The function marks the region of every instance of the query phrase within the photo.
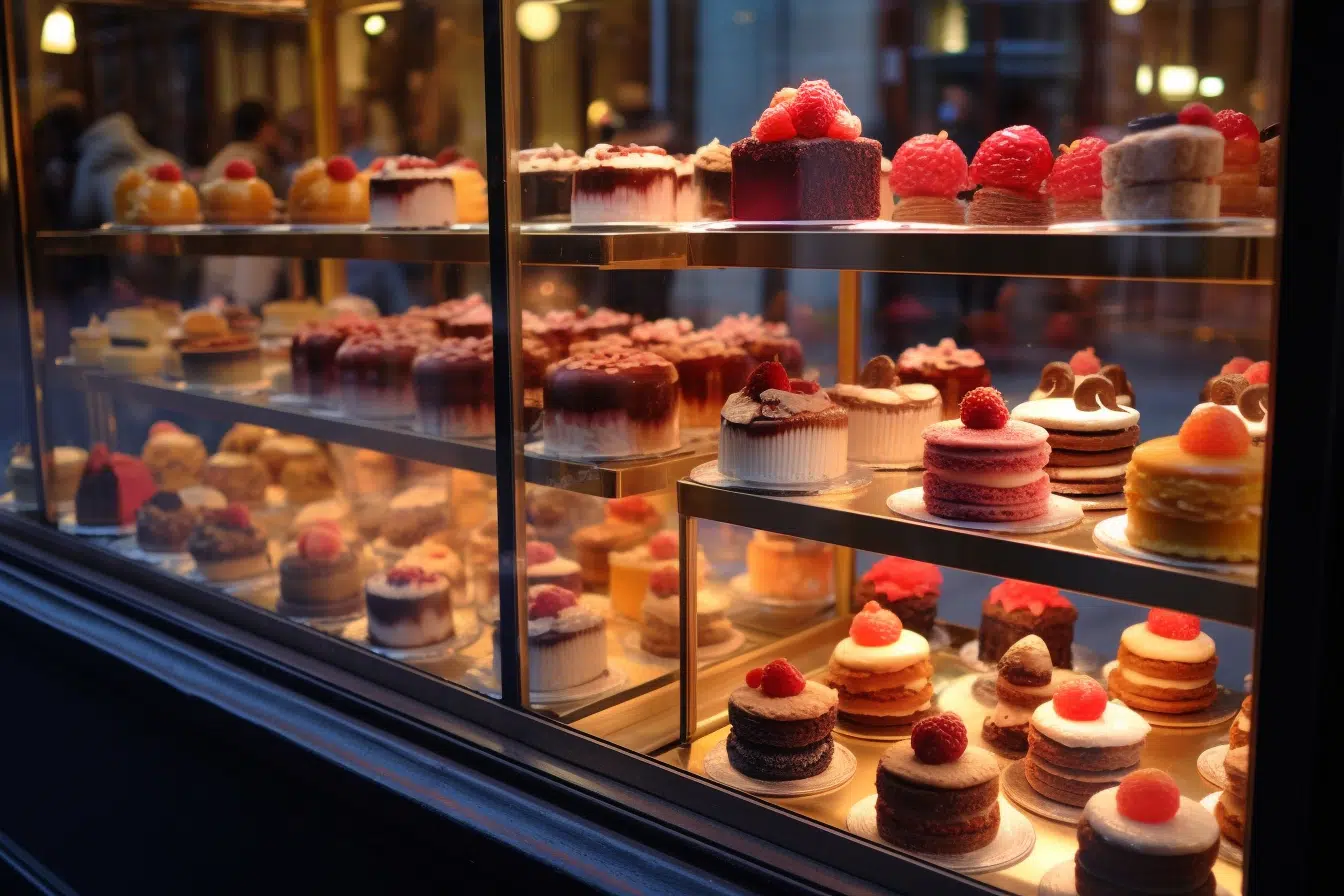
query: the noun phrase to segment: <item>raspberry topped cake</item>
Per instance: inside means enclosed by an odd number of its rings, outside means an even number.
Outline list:
[[[449,581],[445,575],[402,563],[384,572],[375,573],[364,584],[364,597],[367,608],[369,642],[375,645],[403,649],[424,647],[444,641],[454,636],[454,626]]]
[[[535,693],[568,689],[597,679],[607,672],[606,621],[601,615],[581,602],[575,593],[555,585],[536,585],[529,588],[527,596],[529,689]],[[495,673],[499,674],[499,628],[493,634]]]
[[[413,388],[417,410],[417,428],[423,432],[453,438],[476,438],[494,435],[493,345],[489,338],[469,337],[465,339],[449,339],[415,358],[412,365]]]
[[[1045,189],[1053,201],[1054,222],[1092,221],[1102,219],[1102,191],[1101,154],[1108,144],[1099,137],[1086,137],[1059,147],[1061,155],[1054,161],[1053,167],[1045,182]]]
[[[618,457],[654,454],[674,450],[680,445],[678,371],[670,361],[650,352],[631,349],[609,349],[567,358],[552,365],[546,372],[544,388],[543,436],[548,454],[567,457]]]
[[[1027,635],[1035,635],[1045,641],[1055,667],[1070,669],[1074,628],[1078,613],[1073,604],[1054,587],[1017,580],[1007,579],[992,588],[982,606],[982,617],[979,632],[979,660],[986,663],[997,663],[1009,648]]]
[[[889,356],[879,355],[869,361],[860,374],[858,384],[841,383],[827,390],[833,401],[849,413],[849,458],[857,462],[881,465],[919,463],[923,448],[921,434],[926,427],[942,420],[942,400],[937,387],[926,383],[901,384],[895,363]]]
[[[930,514],[948,519],[987,522],[1022,521],[1045,515],[1050,494],[1049,479],[1043,470],[1050,458],[1049,433],[1041,426],[1011,419],[999,392],[988,386],[971,390],[961,401],[961,419],[940,422],[925,429],[923,500]]]
[[[1102,151],[1103,213],[1107,220],[1215,219],[1219,214],[1220,188],[1214,181],[1223,171],[1224,137],[1215,127],[1214,116],[1204,104],[1191,103],[1178,114],[1166,113],[1142,117],[1129,122],[1127,136]]]
[[[1224,109],[1213,115],[1213,126],[1224,136],[1223,171],[1214,178],[1214,183],[1220,188],[1219,211],[1222,216],[1256,216],[1261,214],[1260,191],[1260,165],[1261,145],[1260,132],[1251,118],[1243,113],[1230,109]]]
[[[676,194],[677,186],[677,161],[660,147],[651,146],[598,144],[587,151],[574,174],[571,204],[571,221],[576,224],[594,224],[620,222],[675,222],[677,218]]]
[[[1094,374],[1081,378],[1076,385],[1073,373],[1066,365],[1056,361],[1043,372],[1041,388],[1048,390],[1046,397],[1021,404],[1013,409],[1012,418],[1044,427],[1049,432],[1050,458],[1046,470],[1053,493],[1067,495],[1103,495],[1118,494],[1123,491],[1127,465],[1140,436],[1139,411],[1118,404],[1114,384],[1104,376]]]
[[[854,725],[881,727],[911,725],[931,712],[933,697],[933,667],[929,659],[929,645],[923,636],[903,626],[897,615],[870,600],[852,621],[848,636],[837,644],[830,658],[826,675],[828,684],[839,693],[839,718]]]
[[[1195,411],[1216,405],[1222,407],[1239,417],[1245,425],[1251,437],[1252,445],[1264,445],[1268,430],[1267,420],[1270,396],[1268,382],[1250,383],[1244,375],[1233,373],[1220,375],[1209,383],[1207,401],[1195,406]]]
[[[721,413],[718,467],[723,475],[750,482],[779,484],[824,482],[846,473],[848,414],[812,382],[790,379],[782,364],[767,362],[756,367],[743,389],[727,398]]]
[[[1115,363],[1103,364],[1093,348],[1089,346],[1074,353],[1068,362],[1051,362],[1043,367],[1039,384],[1029,395],[1029,400],[1033,401],[1048,397],[1059,397],[1052,394],[1061,388],[1055,378],[1062,374],[1052,372],[1062,366],[1068,368],[1072,375],[1073,389],[1086,376],[1098,374],[1111,381],[1115,389],[1117,402],[1122,405],[1136,406],[1135,392],[1123,366]]]
[[[996,838],[1000,824],[998,760],[989,751],[968,745],[968,731],[959,715],[949,712],[917,722],[910,739],[891,746],[879,760],[876,779],[876,820],[880,838],[898,847],[918,852],[947,855],[968,853],[988,846]]]
[[[872,220],[880,216],[881,146],[877,141],[861,137],[862,122],[848,110],[841,95],[824,80],[806,80],[797,88],[787,87],[778,91],[753,127],[751,136],[732,144],[732,218],[747,221]]]
[[[1211,814],[1196,801],[1181,795],[1175,781],[1164,770],[1142,769],[1125,776],[1116,787],[1104,789],[1086,801],[1078,828],[1078,849],[1075,856],[1074,881],[1078,896],[1148,896],[1153,893],[1168,896],[1213,896],[1218,889],[1212,870],[1219,852],[1219,826]]]
[[[187,540],[187,547],[200,573],[209,581],[226,582],[259,576],[271,571],[271,562],[265,533],[253,524],[246,506],[234,503],[222,510],[205,512]]]
[[[1050,699],[1064,683],[1077,677],[1077,672],[1054,668],[1047,645],[1038,635],[1028,635],[1010,647],[998,662],[995,688],[997,700],[994,711],[983,720],[981,738],[995,750],[1006,755],[1018,756],[1027,752],[1029,723],[1035,709]]]
[[[1094,679],[1081,676],[1061,685],[1050,700],[1041,704],[1032,714],[1028,730],[1028,751],[1023,768],[1028,782],[1035,791],[1054,801],[1074,806],[1084,806],[1093,795],[1114,785],[1138,767],[1143,746],[1151,727],[1134,711],[1117,702],[1107,702],[1105,691]]]
[[[938,567],[932,564],[898,557],[884,557],[861,577],[856,587],[856,602],[863,604],[874,601],[881,607],[895,613],[905,627],[927,638],[933,630],[942,582],[942,574]]]
[[[1054,164],[1054,157],[1049,143],[1041,133],[1029,125],[1017,125],[994,132],[980,144],[969,166],[970,181],[980,186],[972,198],[968,222],[973,225],[1028,227],[1050,225],[1053,215],[1050,201],[1042,187]]]
[[[1111,671],[1107,682],[1110,693],[1134,709],[1167,714],[1179,714],[1201,711],[1212,705],[1218,695],[1215,678],[1218,662],[1215,643],[1209,635],[1201,631],[1199,617],[1164,609],[1151,609],[1146,622],[1129,626],[1121,635],[1116,668]]]
[[[943,419],[955,419],[959,414],[960,401],[966,393],[975,388],[990,385],[990,376],[984,359],[975,349],[959,348],[952,338],[943,338],[935,347],[923,343],[903,351],[897,359],[897,374],[902,384],[928,383],[938,389],[942,397]]]
[[[746,684],[735,689],[728,698],[728,718],[731,728],[726,745],[728,760],[733,768],[747,777],[771,781],[799,780],[820,774],[829,768],[834,752],[833,729],[837,718],[838,694],[829,687],[806,679],[788,660],[781,658],[746,673]]]
[[[294,550],[280,560],[280,595],[276,610],[283,615],[302,618],[337,618],[358,614],[362,606],[363,581],[358,557],[348,544],[337,523],[330,521],[321,521],[306,528],[300,533]]]
[[[892,193],[897,199],[892,218],[897,221],[962,225],[966,223],[966,207],[956,196],[966,188],[968,173],[967,161],[960,147],[948,137],[944,130],[936,134],[919,135],[908,140],[898,149],[892,160],[888,182]]]
[[[655,569],[649,577],[647,597],[642,601],[641,612],[643,625],[640,634],[640,648],[654,655],[667,658],[679,657],[680,651],[680,595],[679,572],[675,564]],[[727,615],[728,599],[722,591],[701,591],[697,594],[696,609],[696,640],[698,647],[705,648],[727,643],[737,632]]]

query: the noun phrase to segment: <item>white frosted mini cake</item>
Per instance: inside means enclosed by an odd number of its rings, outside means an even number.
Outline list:
[[[606,623],[601,615],[583,604],[572,591],[553,585],[536,585],[528,590],[528,646],[529,689],[534,692],[563,690],[587,683],[603,675],[607,670]],[[499,675],[499,629],[495,629],[494,672]]]
[[[900,384],[895,362],[884,354],[872,359],[864,368],[857,384],[841,383],[828,390],[831,398],[849,413],[848,455],[851,460],[875,464],[914,464],[921,460],[924,447],[922,432],[928,426],[941,421],[942,401],[938,388],[926,383]]]
[[[718,467],[721,474],[744,481],[771,484],[819,483],[843,475],[847,468],[848,416],[844,408],[837,406],[817,384],[801,380],[790,380],[781,363],[767,362],[755,368],[743,389],[728,397],[721,413]]]
[[[677,196],[678,162],[660,147],[631,145],[617,146],[598,144],[586,152],[574,176],[570,213],[574,224],[625,222],[676,222],[678,213]]]
[[[393,227],[446,227],[457,223],[457,206],[452,174],[448,167],[438,165],[431,159],[414,156],[400,156],[385,160],[381,168],[369,180],[370,204],[370,221],[374,226]]]
[[[547,453],[562,457],[605,458],[653,454],[674,450],[680,445],[679,424],[680,399],[677,367],[654,353],[627,348],[597,350],[555,363],[546,371],[543,388],[543,437]]]

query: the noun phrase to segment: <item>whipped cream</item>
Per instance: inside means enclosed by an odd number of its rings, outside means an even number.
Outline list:
[[[878,646],[864,646],[847,637],[840,641],[834,649],[832,659],[841,666],[854,670],[878,672],[895,672],[928,659],[929,647],[927,639],[910,629],[905,628],[898,639],[890,644]],[[902,685],[907,689],[919,690],[914,683]]]
[[[1089,799],[1083,811],[1083,818],[1102,839],[1112,843],[1119,843],[1137,852],[1152,855],[1185,855],[1203,852],[1216,844],[1220,835],[1219,825],[1213,815],[1189,797],[1181,797],[1179,807],[1174,817],[1162,823],[1144,823],[1127,818],[1120,813],[1117,806],[1117,787],[1101,791]]]
[[[1039,731],[1050,739],[1070,748],[1087,748],[1131,746],[1143,742],[1150,730],[1150,725],[1135,712],[1122,704],[1115,702],[1108,703],[1099,719],[1083,721],[1066,719],[1058,714],[1051,700],[1036,708],[1031,718],[1031,724]]]
[[[1155,660],[1193,664],[1206,662],[1216,655],[1216,645],[1211,637],[1202,632],[1193,640],[1181,640],[1162,637],[1152,632],[1145,623],[1138,623],[1125,629],[1119,642],[1137,656]]]
[[[1073,398],[1058,397],[1028,401],[1013,408],[1011,414],[1013,418],[1052,429],[1079,432],[1095,432],[1127,429],[1138,424],[1140,417],[1139,411],[1121,404],[1118,411],[1101,406],[1094,410],[1080,410],[1075,404]]]
[[[1123,678],[1136,684],[1151,687],[1178,690],[1196,690],[1205,687],[1213,682],[1213,676],[1195,680],[1182,680],[1166,679],[1150,676],[1122,667],[1119,672]]]
[[[928,384],[903,384],[890,389],[865,387],[855,384],[841,383],[832,387],[831,391],[838,395],[858,400],[895,406],[911,403],[927,402],[941,398],[937,388]]]

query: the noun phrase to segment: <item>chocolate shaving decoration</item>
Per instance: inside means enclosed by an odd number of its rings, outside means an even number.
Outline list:
[[[1074,390],[1075,376],[1069,364],[1062,362],[1051,362],[1043,368],[1038,388],[1048,398],[1072,396]]]
[[[1264,419],[1268,412],[1269,392],[1268,384],[1264,383],[1249,385],[1241,391],[1236,403],[1241,414],[1247,421],[1258,422]]]
[[[1239,397],[1247,388],[1250,384],[1242,374],[1225,374],[1217,377],[1210,383],[1208,391],[1209,395],[1208,400],[1216,404],[1225,406],[1238,404]]]
[[[1116,398],[1115,387],[1109,379],[1099,374],[1085,376],[1078,384],[1073,395],[1074,402],[1077,409],[1085,411],[1094,411],[1103,406],[1108,409],[1118,411],[1119,407]]]
[[[1210,395],[1213,384],[1219,377],[1215,376],[1208,379],[1203,386],[1199,394],[1199,403],[1210,402]]]
[[[1113,384],[1117,397],[1122,395],[1130,397],[1132,404],[1136,401],[1133,389],[1127,378],[1126,372],[1122,365],[1116,364],[1108,364],[1101,367],[1099,374],[1107,379]]]
[[[859,377],[859,385],[868,388],[889,388],[900,383],[895,362],[888,355],[878,355],[871,359],[864,367]]]

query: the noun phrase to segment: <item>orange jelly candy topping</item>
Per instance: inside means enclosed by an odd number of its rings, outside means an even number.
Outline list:
[[[1244,455],[1251,448],[1251,437],[1245,424],[1230,411],[1220,406],[1199,409],[1189,417],[1181,427],[1178,437],[1180,448],[1190,454],[1209,457],[1236,457]]]

